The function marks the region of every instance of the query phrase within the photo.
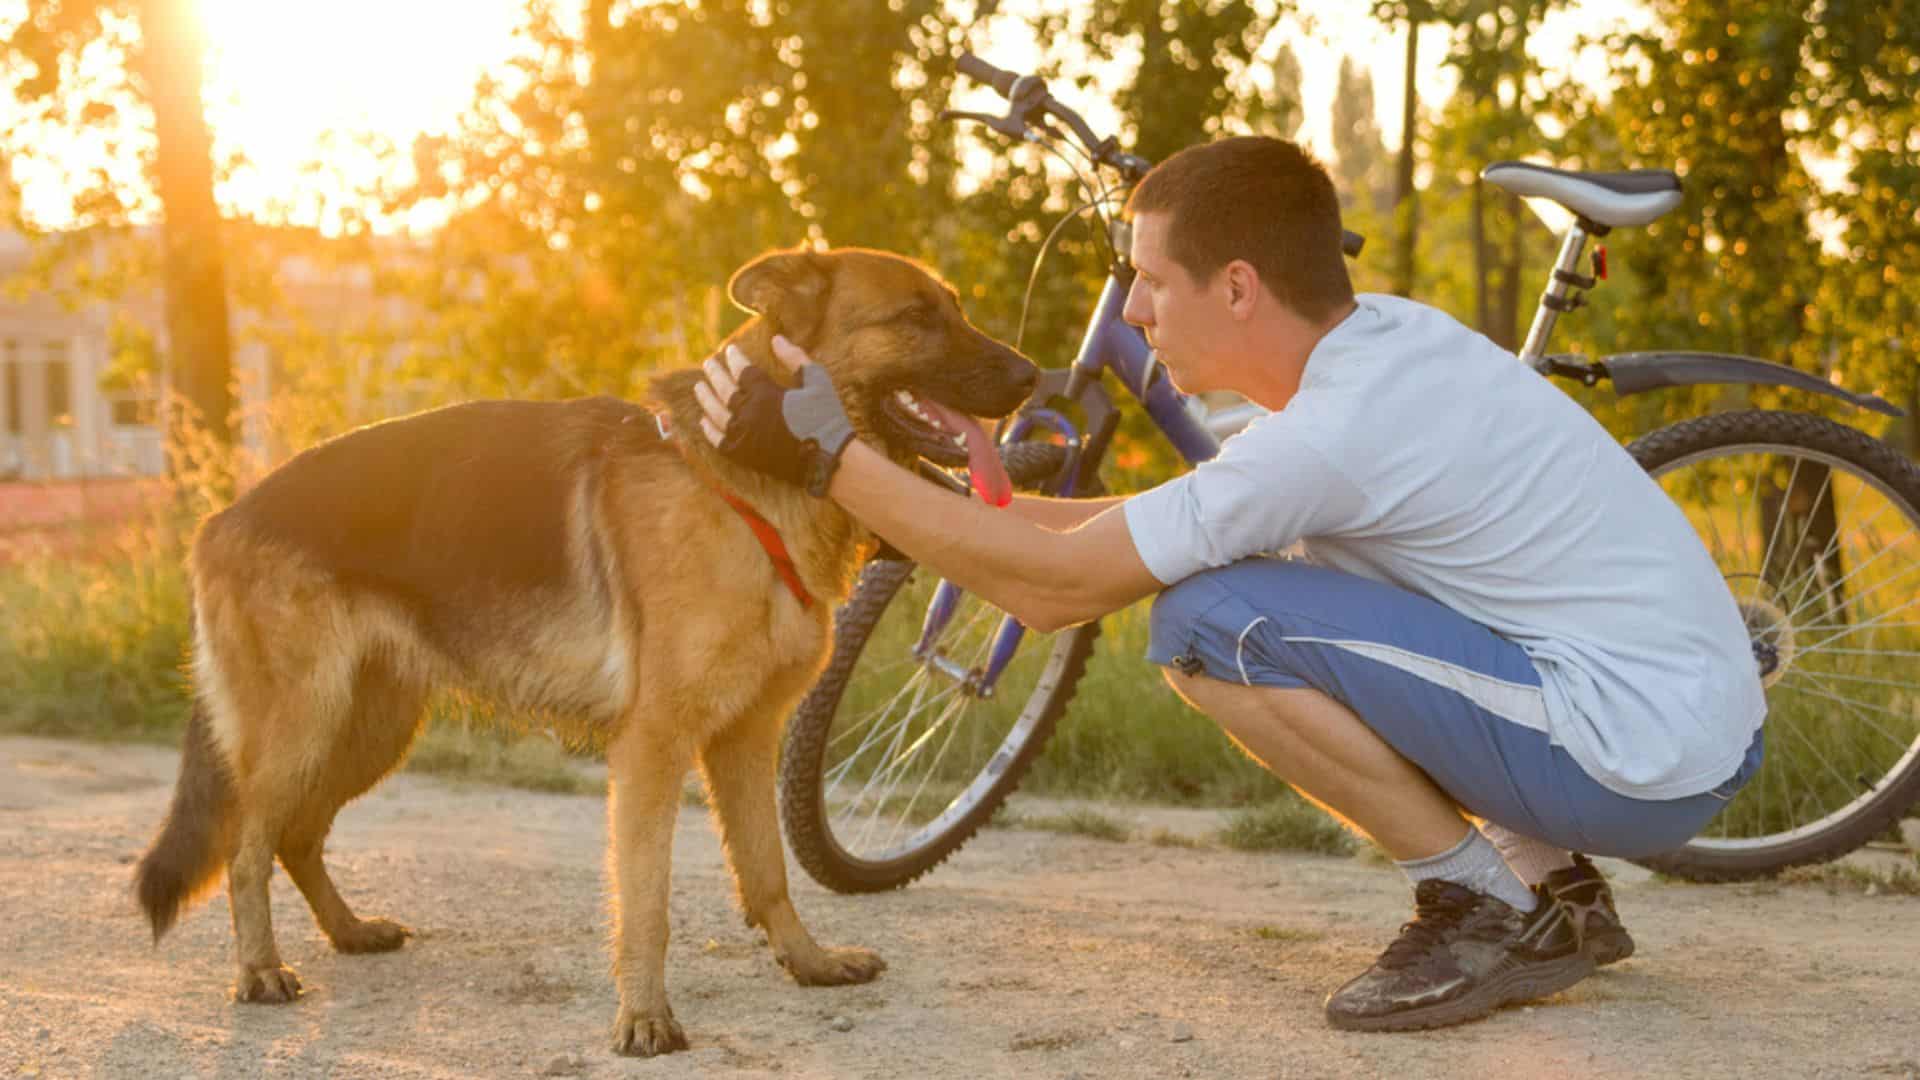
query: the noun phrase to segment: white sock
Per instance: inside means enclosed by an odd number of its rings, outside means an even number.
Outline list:
[[[1538,885],[1556,870],[1573,868],[1574,864],[1570,852],[1491,822],[1481,822],[1480,828],[1497,849],[1510,868],[1528,886]]]
[[[1468,834],[1458,845],[1444,852],[1427,858],[1396,863],[1414,884],[1436,877],[1501,900],[1521,912],[1531,912],[1537,904],[1537,898],[1501,857],[1500,853],[1482,832],[1470,827]]]

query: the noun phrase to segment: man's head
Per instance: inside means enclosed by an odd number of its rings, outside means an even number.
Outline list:
[[[1229,387],[1262,399],[1247,382],[1278,382],[1280,404],[1292,395],[1307,354],[1320,336],[1352,307],[1353,295],[1342,252],[1338,199],[1326,171],[1294,143],[1248,135],[1183,149],[1152,170],[1132,193],[1126,212],[1134,224],[1132,260],[1139,273],[1125,308],[1126,319],[1144,328],[1177,383],[1188,392]]]

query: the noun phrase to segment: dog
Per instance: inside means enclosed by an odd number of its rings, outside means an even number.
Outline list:
[[[670,846],[686,770],[697,763],[716,813],[742,913],[800,985],[868,982],[886,966],[873,951],[817,945],[790,903],[776,812],[775,773],[781,724],[829,658],[832,614],[878,541],[835,505],[729,463],[700,436],[695,368],[654,378],[650,407],[610,398],[470,402],[370,425],[301,452],[199,527],[190,550],[194,693],[180,773],[167,818],[136,868],[134,890],[158,940],[225,873],[235,929],[237,1001],[294,1001],[301,985],[275,947],[267,888],[277,857],[336,950],[351,953],[396,950],[411,933],[396,921],[357,917],[334,888],[321,853],[337,811],[399,765],[423,723],[428,693],[452,686],[607,745],[617,1053],[651,1056],[688,1046],[664,990]],[[876,250],[772,251],[732,275],[728,294],[752,315],[730,340],[783,385],[794,383],[770,351],[776,332],[804,347],[831,375],[857,434],[901,464],[932,462],[998,467],[974,416],[1005,416],[1027,399],[1039,376],[1030,361],[970,325],[953,290],[916,262]]]

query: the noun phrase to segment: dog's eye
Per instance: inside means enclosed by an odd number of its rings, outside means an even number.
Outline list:
[[[925,329],[934,328],[938,323],[938,313],[934,308],[928,305],[915,305],[904,310],[895,316],[896,320],[918,328]]]

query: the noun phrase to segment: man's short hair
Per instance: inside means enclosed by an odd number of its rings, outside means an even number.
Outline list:
[[[1135,188],[1125,208],[1128,219],[1146,212],[1169,211],[1168,255],[1198,282],[1206,283],[1236,258],[1252,265],[1267,289],[1281,302],[1308,320],[1324,318],[1354,297],[1344,260],[1338,198],[1327,171],[1296,143],[1265,136],[1238,136],[1185,148],[1154,167]]]

